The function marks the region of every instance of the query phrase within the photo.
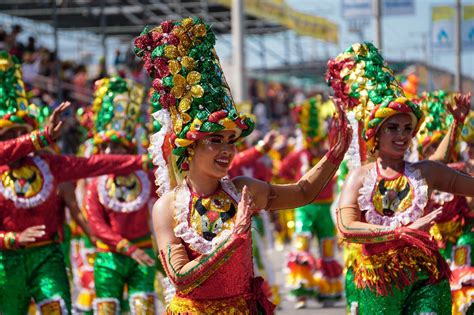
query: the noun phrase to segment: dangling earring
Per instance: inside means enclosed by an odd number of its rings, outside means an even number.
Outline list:
[[[370,152],[372,155],[376,155],[375,154],[378,148],[379,142],[377,136],[374,140],[374,145],[371,149]]]
[[[188,162],[192,162],[191,161],[194,155],[195,154],[194,149],[190,148],[188,148]]]

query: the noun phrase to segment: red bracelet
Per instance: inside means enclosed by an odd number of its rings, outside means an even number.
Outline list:
[[[15,233],[15,236],[14,247],[17,248],[17,249],[22,247],[22,245],[20,243],[20,234],[22,233]]]
[[[51,137],[50,133],[49,126],[46,126],[44,129],[43,133],[48,143],[51,144],[54,142],[52,138]]]

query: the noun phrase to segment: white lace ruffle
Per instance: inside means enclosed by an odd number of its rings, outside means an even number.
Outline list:
[[[373,198],[373,193],[378,183],[377,173],[375,165],[367,174],[359,193],[358,203],[361,211],[366,211],[365,216],[366,220],[368,223],[392,227],[397,227],[407,225],[411,223],[422,216],[426,205],[428,201],[428,186],[425,180],[421,175],[419,170],[415,169],[411,164],[406,163],[404,174],[407,178],[412,189],[413,189],[414,195],[411,206],[403,212],[395,212],[394,216],[390,217],[382,215],[376,210],[372,200]]]
[[[38,156],[33,157],[33,161],[36,166],[39,170],[43,181],[41,189],[35,196],[28,198],[18,197],[15,191],[9,187],[5,187],[2,181],[0,181],[0,194],[5,198],[12,201],[17,208],[32,208],[38,206],[46,201],[50,196],[54,189],[54,185],[53,184],[54,180],[52,175],[48,164],[42,159]]]
[[[347,165],[349,170],[355,169],[361,166],[361,160],[359,144],[358,129],[358,122],[355,117],[355,113],[351,111],[347,113],[347,117],[352,128],[352,132],[353,136],[349,147],[345,155],[345,160],[347,160]]]
[[[163,155],[162,147],[167,133],[171,130],[171,120],[170,115],[167,110],[162,109],[152,114],[153,118],[157,120],[161,124],[161,129],[150,137],[150,145],[148,150],[152,157],[152,162],[157,168],[155,172],[155,183],[157,187],[157,192],[158,196],[161,196],[167,192],[171,190],[170,175],[168,170],[167,163]]]
[[[151,184],[149,180],[148,175],[143,171],[136,171],[135,174],[138,178],[141,185],[141,189],[140,193],[135,200],[128,202],[122,202],[115,198],[111,198],[106,188],[106,183],[109,175],[101,176],[98,180],[97,186],[100,203],[107,208],[112,210],[116,212],[127,213],[133,212],[142,209],[149,199],[150,195]]]
[[[177,224],[174,231],[176,237],[180,238],[188,244],[191,249],[201,254],[205,255],[209,254],[226,239],[232,235],[234,223],[229,223],[230,228],[222,231],[210,241],[209,241],[204,238],[191,226],[189,218],[190,216],[190,206],[192,195],[187,185],[180,185],[175,190],[176,195],[175,198],[175,220]],[[224,192],[228,194],[236,203],[240,200],[240,196],[232,182],[229,179],[225,178],[221,182],[221,186]]]

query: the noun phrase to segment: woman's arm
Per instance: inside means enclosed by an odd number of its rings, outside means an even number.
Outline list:
[[[441,191],[463,196],[470,197],[474,197],[474,177],[465,174],[453,169],[442,163],[431,161],[426,161],[424,162],[417,163],[424,177],[426,178],[431,189],[435,189]]]
[[[270,210],[289,209],[303,206],[313,201],[334,176],[337,170],[339,165],[329,159],[325,156],[308,172],[296,183],[288,184],[272,184],[255,179],[244,177],[238,177],[232,180],[239,191],[243,186],[247,185],[253,197],[256,208]]]
[[[248,194],[242,196],[242,200],[239,204],[236,222],[233,234],[216,247],[212,253],[208,255],[202,255],[193,260],[190,259],[180,239],[176,237],[173,230],[174,226],[174,192],[169,192],[161,197],[155,204],[153,210],[153,221],[154,233],[159,249],[161,260],[168,277],[176,288],[182,292],[189,292],[205,281],[232,256],[235,251],[245,240],[249,238],[249,229],[251,221],[250,198]]]

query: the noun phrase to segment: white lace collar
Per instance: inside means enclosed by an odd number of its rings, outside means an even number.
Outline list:
[[[38,156],[34,156],[32,159],[35,166],[38,168],[43,180],[42,186],[40,190],[37,194],[30,198],[18,197],[15,191],[9,187],[5,187],[0,179],[0,194],[5,198],[12,201],[17,208],[33,208],[45,202],[51,195],[54,189],[54,179],[51,172],[48,164],[42,159]]]
[[[428,186],[425,180],[421,175],[420,171],[414,168],[410,163],[405,163],[404,175],[408,179],[409,183],[413,190],[414,194],[411,206],[403,212],[397,212],[391,217],[382,215],[378,212],[377,212],[373,203],[373,195],[378,183],[378,177],[376,167],[376,163],[368,172],[364,180],[363,185],[359,191],[358,203],[361,211],[366,211],[365,216],[367,223],[393,227],[403,226],[411,223],[422,216],[429,198],[428,193]]]
[[[136,211],[141,209],[148,201],[150,197],[150,190],[151,184],[147,174],[143,171],[136,171],[134,173],[139,180],[141,185],[141,189],[140,193],[137,198],[132,201],[126,202],[122,202],[115,198],[111,198],[107,190],[106,185],[107,180],[110,175],[106,175],[99,177],[97,185],[98,192],[100,203],[107,208],[117,212],[127,213]]]
[[[188,220],[191,208],[190,206],[192,195],[188,186],[184,184],[175,188],[175,219],[177,223],[176,227],[174,228],[175,236],[186,242],[192,250],[205,255],[210,254],[220,243],[232,234],[234,222],[231,223],[231,228],[220,233],[210,241],[205,239],[193,228]],[[235,202],[239,201],[241,196],[233,184],[228,178],[221,179],[221,189],[230,196]]]

